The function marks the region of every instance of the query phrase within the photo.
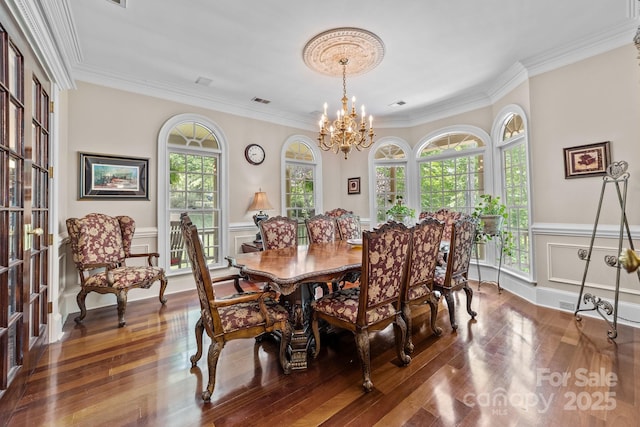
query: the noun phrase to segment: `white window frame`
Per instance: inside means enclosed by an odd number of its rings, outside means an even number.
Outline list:
[[[220,189],[220,258],[217,264],[210,264],[208,268],[226,268],[227,264],[224,260],[222,254],[228,253],[228,236],[229,232],[228,221],[228,147],[227,140],[221,128],[207,117],[196,114],[187,113],[177,115],[166,121],[160,129],[158,139],[158,172],[157,183],[158,213],[157,224],[158,230],[159,266],[163,267],[168,275],[182,274],[191,271],[187,268],[171,271],[170,266],[170,239],[168,226],[169,222],[169,185],[168,181],[169,169],[169,151],[167,145],[171,130],[178,125],[185,122],[197,122],[212,131],[219,144],[220,168],[218,176]],[[189,148],[185,147],[179,151],[190,152]],[[192,150],[196,153],[202,153],[202,150]]]
[[[499,170],[496,174],[496,179],[499,184],[501,200],[506,200],[504,191],[505,185],[505,171],[503,161],[503,154],[504,150],[524,143],[525,148],[527,169],[527,189],[528,199],[527,203],[529,223],[529,272],[525,272],[521,270],[512,268],[502,263],[504,268],[528,280],[535,280],[535,253],[533,249],[533,236],[531,231],[533,223],[532,211],[531,161],[528,133],[529,129],[527,116],[524,110],[518,104],[511,104],[502,108],[496,116],[492,128],[492,137],[494,144],[494,158]],[[524,132],[502,142],[502,137],[507,118],[512,114],[516,114],[520,116],[523,121]]]

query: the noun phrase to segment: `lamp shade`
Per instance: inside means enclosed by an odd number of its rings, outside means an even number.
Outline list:
[[[273,210],[273,208],[269,202],[267,197],[266,192],[259,191],[254,194],[254,197],[252,202],[248,209],[248,210],[252,211]]]

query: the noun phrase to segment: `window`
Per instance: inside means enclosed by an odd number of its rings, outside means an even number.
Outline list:
[[[315,144],[306,136],[293,136],[288,138],[283,147],[282,198],[282,209],[283,215],[298,221],[298,234],[299,244],[308,244],[304,220],[313,216],[322,211],[320,196],[322,194],[320,186],[321,180],[321,155]]]
[[[487,146],[490,139],[486,133],[480,129],[467,127],[457,127],[442,130],[426,138],[424,142],[417,145],[416,155],[420,203],[420,211],[434,211],[444,207],[457,211],[472,213],[478,195],[492,190],[485,185],[491,181],[485,176],[490,159],[486,152]]]
[[[158,239],[161,254],[168,254],[161,260],[169,273],[189,268],[189,263],[180,238],[178,223],[182,212],[188,212],[192,221],[197,227],[202,241],[205,258],[210,267],[224,266],[222,257],[226,250],[226,212],[223,208],[227,192],[224,177],[226,161],[222,132],[206,118],[192,115],[181,115],[168,120],[161,130],[159,140],[159,177],[158,182],[159,206],[164,206],[159,212],[158,224],[159,232]]]
[[[375,223],[382,223],[388,220],[386,211],[394,205],[398,200],[402,200],[403,204],[412,206],[412,197],[408,187],[409,179],[409,155],[412,151],[406,142],[397,138],[385,138],[376,142],[371,148],[370,161],[374,166],[370,169],[373,174],[368,181],[371,182],[373,206],[371,211],[375,213]]]
[[[504,258],[505,264],[510,268],[525,273],[530,273],[531,269],[530,250],[530,237],[529,194],[528,149],[527,136],[523,111],[518,106],[509,106],[498,115],[494,128],[497,141],[496,148],[501,163],[500,167],[503,192],[503,199],[508,211],[508,216],[505,226],[505,231],[512,233],[515,249],[512,255]]]

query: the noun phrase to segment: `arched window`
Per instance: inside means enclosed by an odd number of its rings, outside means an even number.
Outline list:
[[[502,193],[502,198],[508,210],[508,217],[504,226],[506,231],[511,233],[515,247],[511,255],[504,258],[507,267],[527,274],[531,272],[530,206],[528,151],[528,142],[526,124],[526,117],[523,110],[514,104],[502,110],[496,117],[492,134],[496,141],[496,157],[500,159],[500,174]]]
[[[375,213],[374,223],[381,223],[387,220],[386,211],[400,199],[407,206],[413,206],[412,192],[409,187],[411,171],[409,165],[409,159],[411,152],[409,144],[399,138],[387,137],[377,141],[371,148],[369,156],[370,172],[369,178],[372,204],[371,211]]]
[[[298,232],[299,244],[307,244],[306,229],[304,220],[322,212],[321,187],[322,178],[321,173],[321,154],[311,139],[305,136],[295,135],[285,141],[282,152],[282,198],[281,202],[283,215],[298,221]]]
[[[221,267],[225,265],[222,254],[226,253],[227,217],[226,158],[225,141],[221,130],[212,122],[204,117],[188,114],[172,117],[164,124],[159,134],[158,177],[158,244],[161,255],[161,263],[169,273],[175,272],[190,268],[187,255],[184,251],[178,224],[181,212],[188,212],[192,221],[197,227],[202,241],[206,259],[210,267]]]
[[[440,130],[429,135],[420,143],[415,148],[418,177],[420,211],[434,211],[444,207],[457,211],[472,213],[479,194],[492,191],[491,176],[486,174],[491,170],[490,164],[491,160],[487,150],[490,140],[489,135],[481,129],[467,126],[457,126]]]

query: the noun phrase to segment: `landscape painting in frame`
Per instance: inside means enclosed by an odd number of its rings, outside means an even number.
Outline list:
[[[148,200],[148,159],[97,154],[80,153],[80,198],[121,199],[126,198],[143,199]]]
[[[606,170],[611,162],[610,155],[610,141],[597,143],[566,148],[564,148],[565,172],[565,178],[574,178],[585,177],[602,176],[606,174]]]

